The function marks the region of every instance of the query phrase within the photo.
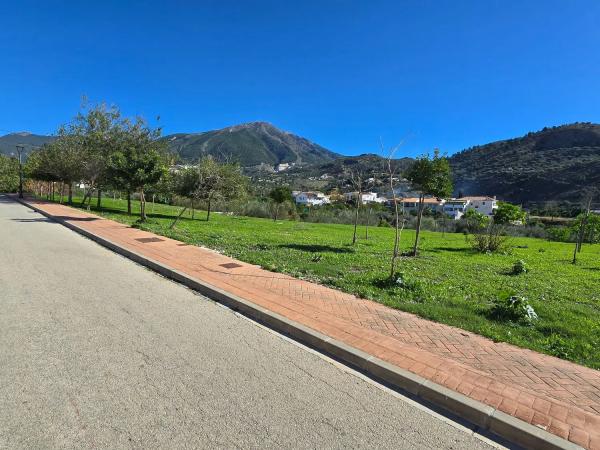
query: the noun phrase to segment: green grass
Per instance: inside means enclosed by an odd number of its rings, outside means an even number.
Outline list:
[[[371,228],[369,241],[364,239],[364,227],[359,228],[361,238],[355,247],[351,246],[352,227],[347,225],[321,224],[271,220],[215,214],[206,223],[204,213],[196,212],[195,221],[186,213],[173,231],[168,226],[180,208],[157,204],[154,208],[149,204],[146,209],[152,214],[147,223],[134,226],[191,244],[206,246],[238,259],[301,278],[311,280],[433,320],[458,327],[492,338],[553,355],[595,368],[600,368],[600,245],[584,245],[577,265],[571,265],[573,245],[530,238],[510,238],[511,250],[505,254],[480,254],[473,251],[463,235],[422,232],[422,256],[400,258],[399,269],[408,283],[403,287],[386,282],[394,231],[390,228]],[[493,300],[505,293],[511,293],[526,296],[540,318],[532,325],[492,320],[488,314]],[[103,199],[103,216],[127,224],[134,224],[138,218],[124,214],[125,201]],[[519,259],[525,260],[530,271],[524,274],[510,275],[511,267]],[[408,250],[414,240],[414,230],[405,230],[402,236],[402,251]],[[134,214],[139,210],[138,203],[134,202]]]

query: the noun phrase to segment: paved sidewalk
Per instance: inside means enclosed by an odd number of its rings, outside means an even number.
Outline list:
[[[62,205],[30,200],[33,206],[129,249],[238,296],[395,365],[541,428],[586,448],[600,449],[600,372],[552,357],[490,340],[466,331],[421,319],[411,314],[391,309],[379,304],[312,283],[264,270],[256,266],[241,262],[207,249],[189,245],[137,229]]]

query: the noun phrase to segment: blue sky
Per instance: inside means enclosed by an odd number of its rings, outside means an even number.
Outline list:
[[[449,153],[474,145],[516,136],[548,126],[578,121],[600,122],[600,4],[597,0],[543,1],[442,0],[438,1],[217,1],[0,2],[0,134],[23,130],[49,134],[77,112],[82,96],[119,105],[126,115],[142,115],[153,121],[158,115],[165,133],[202,131],[254,120],[265,120],[343,154],[377,152],[380,136],[388,146],[407,138],[401,153],[412,156],[438,147]]]

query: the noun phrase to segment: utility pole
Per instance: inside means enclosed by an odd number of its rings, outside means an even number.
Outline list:
[[[16,146],[17,150],[19,165],[19,198],[23,199],[23,179],[22,160],[22,154],[24,150],[25,146],[22,144],[17,144]]]

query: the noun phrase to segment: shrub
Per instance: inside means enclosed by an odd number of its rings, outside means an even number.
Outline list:
[[[525,297],[514,295],[504,295],[495,300],[489,314],[492,319],[500,321],[509,321],[530,324],[537,320],[538,316],[533,307],[529,303]]]
[[[508,237],[502,234],[502,227],[491,225],[484,231],[473,235],[471,240],[473,248],[479,252],[484,253],[491,253],[505,251],[508,247]]]
[[[511,273],[514,275],[517,275],[525,273],[527,273],[529,270],[525,261],[523,260],[519,260],[514,263]]]

